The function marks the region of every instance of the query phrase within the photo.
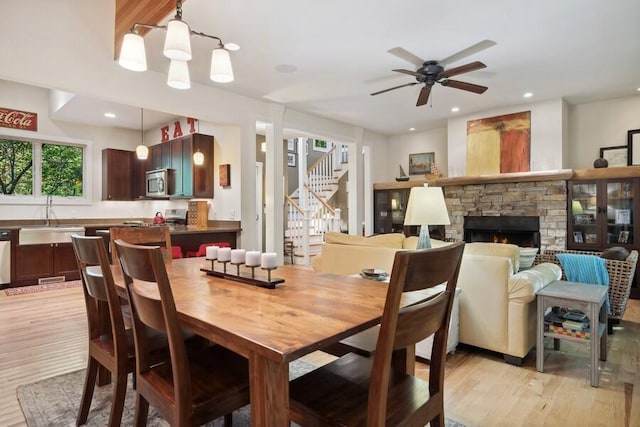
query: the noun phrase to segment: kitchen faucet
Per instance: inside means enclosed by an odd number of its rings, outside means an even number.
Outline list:
[[[46,226],[50,226],[50,211],[52,207],[52,197],[51,195],[47,195],[46,201],[45,214],[45,224]]]

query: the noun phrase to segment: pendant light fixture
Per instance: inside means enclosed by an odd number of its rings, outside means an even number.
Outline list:
[[[141,144],[136,147],[136,155],[139,160],[146,160],[148,157],[148,152],[149,152],[148,148],[144,143],[144,137],[143,112],[143,108],[141,108]]]
[[[211,59],[210,78],[213,82],[225,83],[232,82],[234,78],[229,50],[239,50],[239,45],[230,43],[226,46],[219,37],[191,30],[188,24],[182,20],[182,0],[176,0],[176,16],[163,26],[141,23],[135,23],[129,32],[124,36],[118,62],[123,68],[134,71],[147,71],[147,66],[144,39],[138,32],[138,28],[161,29],[166,31],[163,55],[171,60],[169,67],[167,83],[171,88],[186,89],[190,88],[190,81],[188,63],[192,58],[190,39],[192,35],[217,40],[217,45],[212,51]]]

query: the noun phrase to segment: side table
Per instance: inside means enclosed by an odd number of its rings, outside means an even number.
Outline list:
[[[544,358],[544,337],[554,337],[554,348],[557,348],[557,340],[561,339],[590,344],[591,362],[591,386],[598,387],[599,381],[599,360],[606,361],[607,349],[607,316],[605,303],[608,288],[603,286],[564,281],[555,281],[540,289],[537,293],[537,332],[536,363],[538,372],[543,372]],[[545,330],[545,313],[546,309],[553,306],[561,306],[583,311],[590,318],[590,339],[569,336]]]

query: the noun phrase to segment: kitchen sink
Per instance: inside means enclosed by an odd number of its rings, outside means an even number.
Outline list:
[[[64,243],[70,243],[72,234],[77,234],[84,235],[85,228],[81,226],[35,226],[31,227],[22,227],[19,233],[19,245],[41,244]]]

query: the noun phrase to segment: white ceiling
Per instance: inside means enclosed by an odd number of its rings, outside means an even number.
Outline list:
[[[224,41],[238,43],[242,49],[231,54],[235,76],[235,82],[223,85],[209,81],[210,50],[216,45],[211,39],[192,37],[193,59],[190,64],[192,80],[258,99],[280,102],[291,108],[309,112],[386,134],[406,134],[412,126],[418,131],[444,126],[450,117],[563,97],[571,104],[637,94],[640,81],[640,1],[636,0],[483,0],[462,0],[447,2],[428,0],[352,0],[348,1],[246,0],[242,2],[201,0],[187,0],[183,6],[183,18],[193,30],[221,37]],[[401,47],[426,60],[445,58],[486,38],[497,45],[450,64],[448,68],[480,60],[488,66],[485,70],[459,75],[453,79],[489,86],[488,91],[480,95],[437,85],[433,88],[429,104],[415,107],[421,84],[374,96],[369,93],[414,81],[412,76],[391,72],[395,68],[416,69],[413,65],[387,52],[390,48]],[[167,70],[169,61],[161,55],[164,31],[153,31],[146,38],[149,69]],[[139,110],[134,108],[130,125],[122,126],[140,129]],[[83,104],[76,114],[90,112],[89,100],[78,98]],[[533,92],[532,98],[523,99],[524,92]],[[459,107],[459,113],[451,113],[451,107]],[[165,122],[172,117],[158,117]]]

